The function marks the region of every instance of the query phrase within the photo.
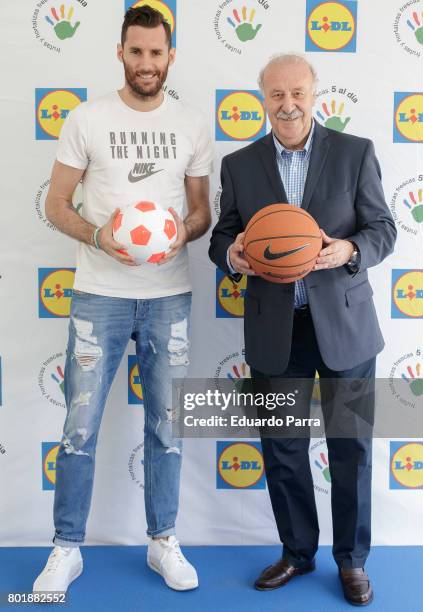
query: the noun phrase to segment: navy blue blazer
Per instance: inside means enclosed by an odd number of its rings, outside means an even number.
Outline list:
[[[329,236],[354,241],[359,248],[361,257],[360,271],[353,275],[343,266],[333,269],[311,272],[304,279],[320,352],[326,365],[336,371],[349,369],[375,356],[384,346],[372,298],[373,292],[368,279],[367,269],[378,264],[393,251],[396,237],[396,227],[384,198],[379,164],[376,158],[373,144],[370,140],[330,130],[316,123],[312,149],[301,208],[306,209]],[[288,201],[277,166],[274,142],[271,133],[261,139],[223,158],[221,170],[222,193],[220,218],[212,233],[209,254],[212,261],[225,273],[229,273],[226,260],[227,249],[257,211],[270,204]],[[258,276],[248,276],[245,300],[244,332],[247,364],[266,374],[281,374],[288,364],[291,347],[294,303],[294,283],[282,284],[271,283]]]

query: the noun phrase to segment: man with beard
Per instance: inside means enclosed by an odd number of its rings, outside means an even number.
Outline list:
[[[93,485],[96,442],[107,395],[130,337],[135,340],[145,411],[144,445],[145,507],[149,540],[147,558],[149,567],[162,575],[167,585],[177,590],[186,590],[199,586],[196,571],[183,555],[175,536],[182,448],[181,441],[172,436],[173,409],[171,387],[172,378],[184,377],[188,364],[188,325],[191,297],[186,243],[204,235],[210,224],[208,176],[212,165],[211,139],[203,120],[197,111],[179,102],[166,100],[162,87],[175,56],[171,43],[171,29],[161,14],[146,5],[128,10],[125,16],[117,56],[124,66],[125,84],[123,88],[92,102],[82,104],[71,112],[63,127],[46,204],[46,215],[58,229],[79,241],[77,265],[71,310],[64,384],[67,412],[62,439],[57,456],[54,508],[55,546],[43,571],[35,581],[34,591],[66,591],[69,584],[80,575],[83,565],[79,547],[84,541]],[[177,240],[160,265],[146,264],[138,267],[113,238],[112,227],[120,208],[142,200],[156,202],[173,213],[177,227]],[[72,208],[72,195],[81,178],[83,186],[83,217]],[[182,221],[185,195],[188,212]]]
[[[211,237],[210,258],[225,272],[238,280],[242,273],[248,275],[244,319],[246,360],[250,366],[254,386],[274,389],[287,386],[286,379],[307,379],[300,385],[306,399],[295,404],[295,416],[308,418],[315,374],[318,370],[326,434],[337,417],[347,435],[326,435],[332,484],[333,551],[345,597],[353,605],[366,605],[373,599],[373,592],[364,567],[370,548],[372,438],[356,435],[357,419],[352,411],[342,410],[335,391],[355,387],[345,379],[364,379],[366,390],[374,387],[376,356],[384,346],[374,307],[367,269],[378,264],[392,252],[396,236],[395,225],[385,201],[380,178],[380,169],[371,141],[323,127],[314,120],[312,112],[317,78],[314,70],[303,57],[293,54],[281,54],[271,59],[260,74],[259,81],[272,129],[265,137],[225,157],[222,161],[221,215]],[[267,481],[274,514],[283,548],[282,558],[262,572],[254,584],[258,590],[269,590],[286,585],[293,577],[313,571],[320,536],[309,457],[309,437],[263,437],[262,444]],[[286,202],[307,209],[321,227],[323,246],[313,271],[300,281],[284,284],[272,283],[254,274],[244,255],[244,229],[253,215],[268,204]],[[370,392],[368,401],[363,395],[363,414],[372,416],[373,402]],[[290,254],[279,250],[279,259]]]

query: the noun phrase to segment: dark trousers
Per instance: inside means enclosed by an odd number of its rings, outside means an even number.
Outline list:
[[[290,438],[276,438],[262,437],[262,445],[266,475],[272,506],[280,538],[283,544],[283,556],[296,566],[300,566],[312,560],[318,548],[319,528],[309,456],[310,439],[306,437]],[[370,549],[371,531],[371,490],[372,444],[371,436],[341,438],[327,437],[328,455],[332,486],[333,555],[338,566],[348,568],[363,567]],[[251,373],[253,379],[287,378],[310,379],[310,400],[313,387],[312,381],[318,371],[320,379],[322,409],[325,422],[334,405],[328,406],[332,379],[346,378],[370,379],[370,384],[374,383],[376,357],[347,371],[332,371],[324,364],[318,347],[311,315],[308,309],[295,312],[291,353],[287,369],[276,377],[270,377],[253,369]]]

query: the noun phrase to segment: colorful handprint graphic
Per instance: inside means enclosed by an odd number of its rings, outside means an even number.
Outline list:
[[[415,374],[413,371],[412,367],[410,366],[407,367],[407,375],[403,373],[402,376],[403,379],[408,382],[410,389],[414,396],[419,396],[423,394],[423,379],[421,376],[421,364],[417,363],[415,367]]]
[[[67,16],[65,16],[65,7],[63,3],[60,7],[60,16],[55,7],[52,7],[51,10],[52,19],[48,16],[45,17],[46,21],[53,27],[57,37],[62,40],[73,37],[81,22],[77,21],[73,27],[70,22],[73,16],[74,8],[70,7],[68,11]]]
[[[409,202],[405,197],[403,201],[405,206],[409,209],[414,220],[418,223],[423,223],[423,189],[419,189],[417,193],[417,198],[413,192],[409,192]]]
[[[327,460],[325,455],[322,451],[320,454],[320,458],[323,464],[323,465],[317,460],[315,460],[315,464],[319,469],[327,482],[331,484],[331,478],[330,471]]]
[[[409,19],[407,20],[407,24],[413,31],[418,42],[423,45],[423,11],[420,19],[417,12],[413,12],[412,15],[414,23]]]
[[[345,128],[350,121],[351,117],[347,117],[343,122],[341,116],[344,110],[344,102],[339,105],[338,111],[336,111],[336,104],[335,100],[331,100],[330,110],[325,102],[322,103],[322,107],[323,113],[318,110],[316,114],[323,123],[325,127],[339,132],[343,132]]]
[[[227,19],[228,23],[234,28],[239,40],[242,42],[245,42],[249,40],[253,40],[262,26],[261,24],[258,24],[255,29],[252,24],[255,15],[255,11],[256,10],[252,9],[247,20],[247,7],[243,6],[241,11],[242,17],[241,18],[237,9],[233,9],[233,19],[229,17]]]

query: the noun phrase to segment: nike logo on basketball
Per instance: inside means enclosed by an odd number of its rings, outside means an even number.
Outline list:
[[[272,260],[279,259],[298,252],[309,246],[310,246],[310,242],[299,247],[285,251],[274,253],[273,254],[270,250],[270,245],[267,246],[264,252],[264,258],[268,260]]]
[[[148,178],[153,175],[162,171],[164,169],[155,170],[155,163],[135,163],[133,169],[129,172],[128,177],[129,182],[133,183]]]

